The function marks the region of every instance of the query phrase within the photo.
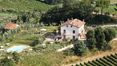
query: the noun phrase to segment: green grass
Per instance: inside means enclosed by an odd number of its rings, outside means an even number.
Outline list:
[[[47,29],[47,32],[52,32],[59,27],[55,26],[45,26],[43,27],[37,27],[33,28],[35,27],[31,27],[27,30],[26,28],[21,28],[21,31],[20,32],[15,34],[12,42],[10,43],[15,44],[27,44],[27,45],[31,44],[34,40],[38,39],[42,39],[40,38],[40,34],[34,34],[40,32],[40,28],[44,28]],[[43,34],[46,32],[42,33]]]
[[[35,39],[39,38],[39,35],[34,34],[36,31],[34,31],[36,28],[32,28],[32,30],[30,29],[30,30],[24,30],[14,35],[14,40],[11,42],[12,44],[27,44],[27,45],[31,44]],[[33,31],[32,31],[33,30]]]
[[[46,31],[48,32],[53,32],[53,31],[58,29],[58,26],[54,26],[50,25],[52,26],[48,26],[42,27],[48,30]]]
[[[9,20],[17,17],[18,16],[14,13],[0,13],[0,23],[5,22],[3,21],[8,21]]]
[[[41,54],[37,52],[34,53],[33,51],[32,53],[28,53],[24,54],[26,53],[22,54],[21,53],[22,61],[21,59],[21,64],[18,66],[60,66],[62,59],[63,61],[64,55],[61,53],[50,52],[46,52],[42,54]],[[28,59],[28,60],[27,61],[27,59]]]
[[[51,6],[35,0],[0,0],[0,8],[11,9],[18,11],[27,11],[37,9],[35,10],[45,11],[49,9],[50,7],[51,9]]]
[[[117,8],[114,4],[113,7],[111,4],[109,7],[104,9],[104,12],[109,12],[111,14],[117,14],[117,10],[116,12],[114,8]]]

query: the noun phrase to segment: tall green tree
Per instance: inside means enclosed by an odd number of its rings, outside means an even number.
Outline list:
[[[89,30],[86,35],[87,41],[86,39],[87,43],[87,47],[90,49],[92,49],[96,48],[96,42],[95,35],[95,31],[93,30]]]
[[[16,66],[14,62],[10,59],[8,57],[4,57],[6,58],[0,59],[0,66]]]
[[[12,57],[14,61],[16,64],[21,60],[19,54],[15,52],[13,53],[12,54],[13,57]]]
[[[106,41],[105,38],[104,30],[100,27],[99,27],[95,29],[95,35],[97,43],[96,42],[96,47],[100,50],[106,50],[108,46]]]
[[[79,41],[77,39],[76,42],[74,44],[74,52],[75,54],[80,56],[84,55],[87,51],[87,48],[83,41]]]
[[[116,37],[116,30],[113,28],[107,28],[104,30],[105,38],[106,36],[105,40],[108,42],[112,40],[112,39]]]
[[[25,22],[29,22],[29,15],[28,14],[24,14],[21,16],[21,20],[25,23]]]

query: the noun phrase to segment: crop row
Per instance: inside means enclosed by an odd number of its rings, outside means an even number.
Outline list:
[[[117,66],[117,54],[110,54],[112,55],[102,57],[102,58],[97,59],[92,61],[88,61],[86,64],[86,62],[74,65],[71,66]]]

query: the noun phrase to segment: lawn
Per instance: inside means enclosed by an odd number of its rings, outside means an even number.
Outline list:
[[[3,22],[8,21],[8,20],[16,18],[18,16],[14,13],[0,13],[0,23]]]
[[[115,5],[110,5],[108,9],[105,10],[112,14],[117,14],[117,11],[114,10],[115,7],[117,10],[117,6]],[[117,4],[117,0],[110,0],[111,4]]]
[[[22,53],[21,56],[22,57],[21,62],[18,66],[60,66],[61,64],[61,60],[65,59],[64,58],[64,55],[61,53],[52,52],[50,51],[51,52],[46,52],[42,54],[38,53],[39,52],[26,53]],[[28,60],[27,61],[27,59],[28,59]]]
[[[23,29],[18,33],[15,34],[14,37],[13,41],[10,43],[15,44],[27,44],[27,45],[31,44],[34,40],[39,38],[39,34],[34,34],[35,32],[39,32],[34,30],[38,28],[33,28],[29,30]]]
[[[113,5],[111,5],[106,9],[104,10],[112,14],[117,14],[117,10],[116,12],[114,8],[117,8],[117,6]]]

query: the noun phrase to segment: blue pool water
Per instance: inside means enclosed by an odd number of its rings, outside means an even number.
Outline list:
[[[7,52],[15,52],[19,53],[23,51],[25,49],[29,47],[30,46],[24,45],[16,45],[18,46],[13,46],[7,49]]]

